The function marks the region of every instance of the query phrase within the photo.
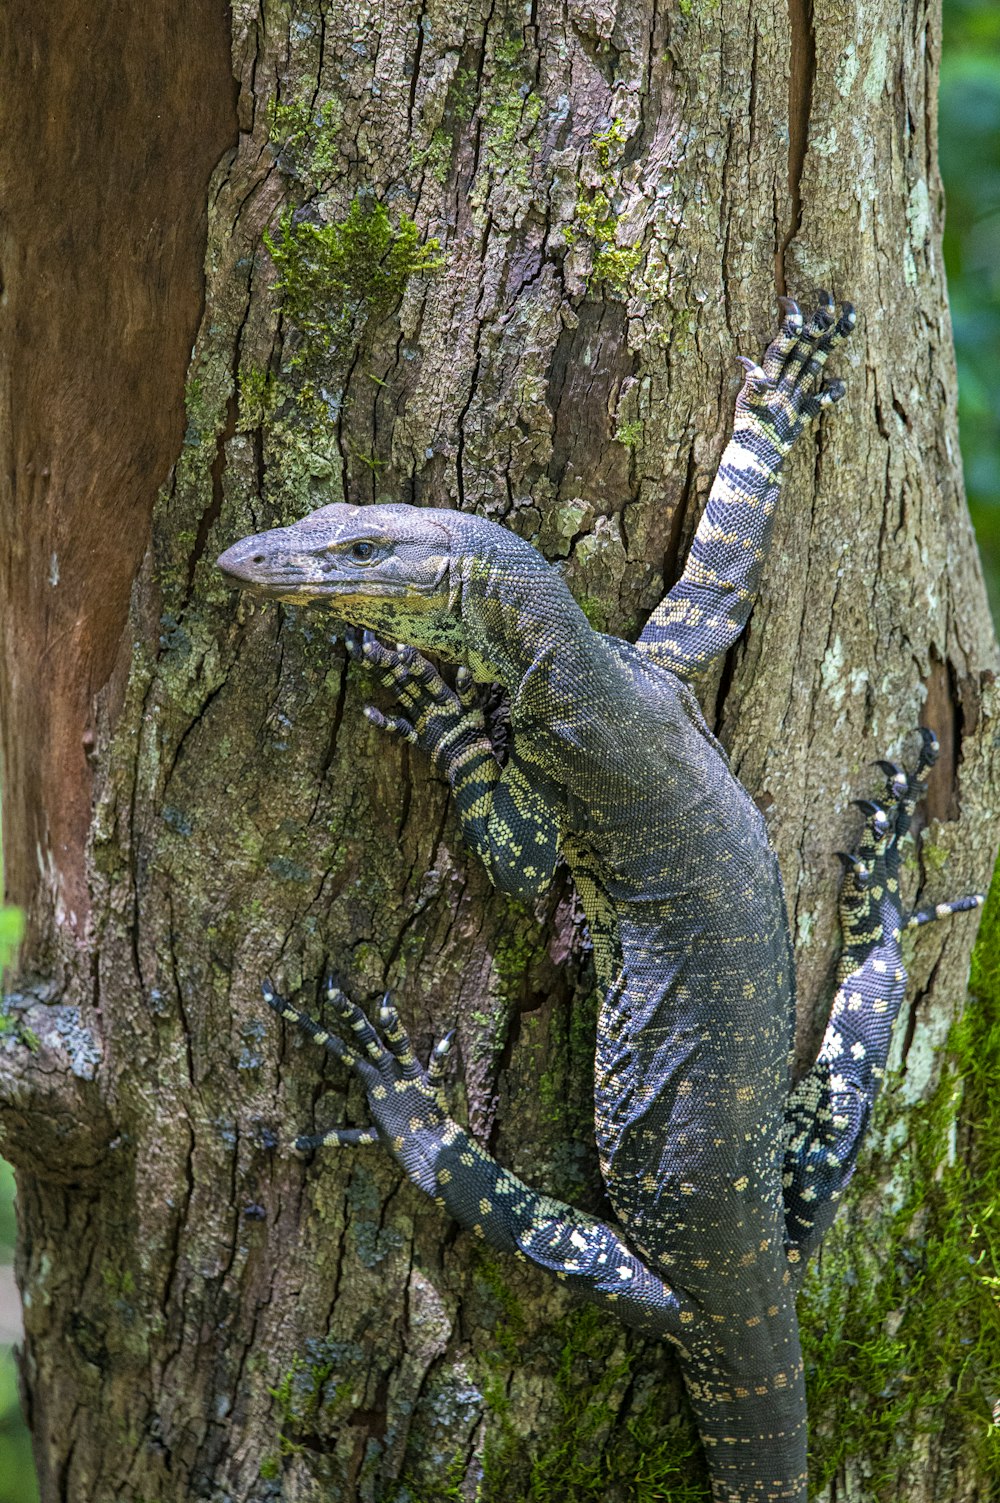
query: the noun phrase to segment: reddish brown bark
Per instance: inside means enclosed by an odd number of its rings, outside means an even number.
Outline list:
[[[29,908],[36,956],[58,922],[83,941],[90,906],[83,860],[91,817],[95,695],[106,688],[122,646],[129,598],[149,537],[153,502],[175,459],[184,429],[184,379],[202,308],[207,182],[222,153],[236,142],[235,94],[225,0],[189,0],[163,7],[132,0],[110,6],[64,0],[45,6],[14,0],[0,14],[3,87],[0,93],[3,317],[0,321],[0,597],[3,601],[2,767],[6,807],[5,873],[9,895]]]

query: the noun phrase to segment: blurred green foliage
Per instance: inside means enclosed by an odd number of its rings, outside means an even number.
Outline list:
[[[9,1347],[0,1347],[0,1503],[37,1503],[38,1493],[28,1433],[23,1421],[19,1402],[14,1354]],[[0,1264],[9,1266],[12,1259],[16,1228],[14,1205],[14,1175],[11,1166],[0,1159]],[[0,977],[12,958],[23,933],[22,915],[16,908],[0,907]],[[9,1278],[8,1267],[2,1267],[0,1277]]]
[[[15,1363],[12,1350],[6,1347],[0,1355],[0,1503],[37,1503],[38,1493],[28,1432],[22,1418],[19,1404]]]
[[[945,0],[939,124],[940,158],[946,193],[946,224],[944,242],[959,378],[960,435],[969,503],[983,559],[994,619],[1000,625],[1000,9],[995,0]]]
[[[0,910],[0,974],[10,962],[22,933],[22,918],[18,909],[3,906]]]

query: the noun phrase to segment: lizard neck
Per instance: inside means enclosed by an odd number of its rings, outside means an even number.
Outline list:
[[[516,701],[527,679],[572,672],[572,663],[584,661],[594,654],[598,637],[559,574],[526,544],[515,559],[468,557],[463,560],[460,609],[467,663],[477,681],[501,683]]]

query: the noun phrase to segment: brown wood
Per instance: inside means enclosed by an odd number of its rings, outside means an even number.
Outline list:
[[[0,596],[3,600],[3,777],[9,820],[4,864],[10,895],[30,908],[40,942],[55,919],[73,940],[85,943],[90,902],[83,862],[93,796],[88,754],[95,742],[94,696],[108,684],[122,641],[132,583],[147,546],[152,504],[172,465],[184,430],[182,383],[202,309],[202,272],[208,174],[237,135],[223,0],[184,0],[178,5],[58,3],[39,6],[12,1],[0,16],[4,79],[0,115],[5,144],[1,159],[3,316],[0,320],[3,425],[0,467]]]
[[[566,885],[536,914],[496,897],[462,847],[446,790],[420,759],[380,739],[361,714],[371,693],[315,617],[234,599],[212,567],[224,545],[330,500],[388,498],[475,508],[538,542],[605,628],[631,636],[678,571],[728,432],[741,352],[759,355],[774,323],[774,295],[828,285],[860,306],[859,331],[837,365],[849,395],[793,458],[773,553],[748,633],[706,695],[709,716],[771,819],[800,950],[802,1057],[820,1027],[836,940],[836,850],[851,843],[874,756],[899,752],[922,714],[943,736],[930,805],[929,901],[983,885],[994,852],[996,648],[961,490],[933,123],[939,32],[936,10],[876,3],[852,20],[827,0],[784,7],[590,0],[526,10],[394,2],[376,9],[232,6],[230,66],[224,8],[190,0],[178,7],[8,7],[3,17],[3,462],[0,466],[0,679],[8,888],[33,916],[20,1002],[39,1051],[9,1037],[0,1056],[5,1151],[18,1165],[26,1384],[44,1500],[217,1500],[446,1498],[625,1498],[650,1455],[668,1455],[680,1390],[667,1352],[572,1314],[560,1287],[459,1235],[377,1152],[300,1163],[288,1146],[296,1131],[360,1119],[361,1101],[339,1072],[265,1016],[256,987],[265,972],[310,1006],[329,968],[365,1003],[390,984],[421,1048],[455,1024],[469,1118],[501,1160],[532,1183],[598,1211],[604,1205],[591,1134],[592,974]],[[262,236],[287,204],[340,223],[359,192],[440,239],[445,265],[411,277],[321,372],[330,405],[319,422],[289,364],[297,343]],[[916,1099],[932,1092],[939,1068],[926,1042],[942,1038],[964,986],[974,922],[921,935],[898,1053]],[[972,1503],[979,1483],[971,1463],[920,1453],[878,1497]],[[320,139],[287,138],[325,108]]]

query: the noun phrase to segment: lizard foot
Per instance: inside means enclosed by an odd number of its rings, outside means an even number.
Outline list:
[[[382,1142],[418,1187],[433,1195],[436,1189],[435,1162],[457,1129],[445,1112],[443,1078],[453,1036],[450,1032],[435,1046],[427,1070],[420,1065],[388,992],[379,1010],[379,1032],[364,1013],[331,980],[326,983],[326,996],[350,1039],[349,1043],[285,1001],[266,980],[261,987],[265,1002],[282,1018],[298,1027],[355,1073],[366,1091],[373,1125],[365,1128],[335,1128],[321,1134],[300,1136],[294,1145],[302,1152],[325,1146],[354,1147]]]
[[[439,770],[448,777],[470,748],[489,750],[485,718],[477,702],[471,674],[465,668],[458,671],[455,690],[448,685],[434,666],[413,648],[399,643],[392,648],[379,641],[372,632],[352,630],[344,635],[345,645],[352,660],[374,671],[381,686],[394,698],[403,714],[388,717],[371,704],[364,712],[373,725],[428,752]]]
[[[873,943],[875,930],[888,919],[896,936],[904,930],[982,906],[985,895],[977,893],[907,912],[903,910],[899,885],[899,845],[909,831],[915,809],[926,793],[926,775],[939,758],[939,745],[933,730],[919,727],[921,745],[915,765],[910,773],[898,764],[883,758],[876,763],[886,778],[884,798],[878,803],[867,800],[854,801],[867,816],[864,830],[854,855],[839,854],[847,869],[841,897],[841,917],[847,947]]]
[[[846,388],[841,380],[822,383],[820,378],[829,354],[850,335],[857,321],[853,305],[844,302],[839,313],[829,293],[819,293],[819,306],[807,322],[793,299],[779,299],[784,315],[780,331],[765,353],[762,367],[745,357],[739,357],[747,375],[736,405],[737,431],[746,423],[765,425],[783,449],[791,444],[806,422],[843,397]]]

